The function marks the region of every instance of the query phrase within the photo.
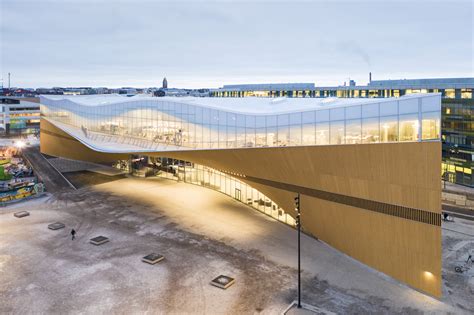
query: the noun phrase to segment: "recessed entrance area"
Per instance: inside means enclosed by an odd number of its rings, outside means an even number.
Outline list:
[[[265,195],[233,176],[209,167],[187,161],[164,157],[154,157],[148,156],[132,155],[129,161],[123,160],[115,162],[114,166],[125,171],[131,171],[131,174],[138,177],[159,177],[201,186],[215,190],[227,195],[281,222],[294,226],[296,221],[289,215],[277,204]]]

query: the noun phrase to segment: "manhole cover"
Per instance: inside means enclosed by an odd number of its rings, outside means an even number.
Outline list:
[[[235,283],[235,279],[224,275],[219,275],[219,276],[212,280],[211,283],[213,285],[223,289],[226,289]]]
[[[95,237],[91,239],[90,238],[90,243],[96,245],[101,245],[109,241],[109,239],[107,237],[103,236],[98,236],[96,237]]]
[[[20,218],[25,217],[30,215],[31,214],[27,211],[22,211],[14,213],[14,215],[15,217]]]
[[[154,253],[152,253],[142,258],[142,261],[151,264],[155,264],[163,260],[164,258],[164,256]]]
[[[49,229],[54,230],[58,230],[63,228],[66,226],[63,223],[59,222],[54,222],[56,223],[49,224],[48,227]]]

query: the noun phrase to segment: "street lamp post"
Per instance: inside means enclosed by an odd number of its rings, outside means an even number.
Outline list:
[[[301,265],[300,244],[301,227],[300,198],[300,192],[299,194],[298,192],[297,197],[294,198],[295,202],[296,217],[296,221],[298,232],[298,302],[297,307],[301,309]]]

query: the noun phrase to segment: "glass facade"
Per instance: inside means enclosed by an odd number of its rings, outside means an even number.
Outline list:
[[[14,137],[32,134],[36,135],[39,134],[40,114],[40,105],[33,101],[26,101],[21,99],[9,98],[0,98],[0,135],[3,137]]]
[[[474,187],[474,128],[474,100],[470,99],[445,99],[442,104],[442,126],[443,160],[442,170],[444,179],[451,182]]]
[[[369,118],[362,118],[361,143],[396,141],[411,141],[415,136],[427,140],[440,129],[443,141],[443,168],[448,180],[460,184],[474,187],[474,178],[472,174],[474,167],[474,143],[470,140],[473,136],[471,127],[472,123],[472,102],[474,102],[474,78],[449,78],[447,79],[393,80],[377,81],[365,86],[315,87],[306,94],[298,93],[287,95],[291,97],[308,97],[323,98],[336,96],[340,98],[376,98],[399,97],[421,93],[440,93],[442,98],[442,105],[447,108],[442,113],[442,121],[441,125],[436,121],[431,119],[428,113],[422,115],[421,121],[421,130],[416,134],[414,120],[407,116],[403,116],[400,122],[396,116],[381,115],[379,122],[379,132],[376,131],[375,121],[368,120]],[[346,143],[356,143],[358,139],[352,139],[351,129],[354,125],[345,126],[350,131]],[[343,140],[333,133],[330,143],[337,143]],[[222,89],[210,93],[214,97],[224,96]],[[269,97],[280,97],[284,91],[276,93],[269,91]],[[331,130],[337,134],[338,129],[335,123]],[[327,144],[329,140],[320,142],[316,139],[316,144]],[[327,134],[321,133],[323,139]],[[239,97],[244,95],[236,93]],[[471,113],[469,118],[466,113]],[[459,166],[460,162],[464,166]]]
[[[315,103],[315,109],[263,114],[252,114],[199,105],[190,104],[189,99],[171,98],[150,98],[138,97],[132,100],[125,97],[119,101],[105,103],[81,104],[68,99],[42,98],[41,115],[60,128],[69,128],[85,141],[116,147],[124,146],[126,152],[131,152],[127,145],[163,153],[162,157],[151,157],[139,151],[128,161],[118,161],[116,166],[141,176],[157,176],[202,186],[217,190],[266,214],[289,225],[294,225],[294,220],[269,198],[240,180],[238,174],[230,174],[201,165],[165,157],[167,150],[229,149],[238,148],[295,146],[308,145],[336,145],[409,141],[440,140],[441,99],[439,95],[426,95],[377,101],[349,103],[345,106],[326,104],[322,106]]]
[[[227,91],[217,90],[210,93],[211,97],[280,97],[303,98],[324,98],[328,97],[349,98],[379,98],[400,97],[406,95],[425,93],[441,93],[443,98],[450,99],[474,99],[473,87],[459,88],[419,88],[403,87],[387,86],[387,88],[377,88],[370,86],[343,86],[339,87],[322,88],[316,87],[311,90],[276,90],[254,91],[250,90],[240,91]]]
[[[255,114],[236,112],[181,102],[179,98],[172,101],[161,98],[140,98],[102,105],[80,105],[67,99],[53,100],[46,98],[42,100],[42,115],[53,121],[74,127],[91,140],[124,144],[130,144],[150,150],[183,149],[216,149],[313,145],[375,143],[384,142],[435,140],[440,138],[440,122],[441,108],[439,95],[421,96],[382,100],[378,102],[360,103],[350,103],[344,106],[315,105],[315,109],[275,114]]]
[[[263,194],[240,180],[235,176],[201,165],[181,160],[164,157],[137,156],[131,159],[133,172],[137,175],[148,176],[154,176],[179,181],[209,188],[218,191],[231,197],[277,220],[292,226],[295,226],[295,220],[275,203]],[[129,161],[118,161],[115,167],[129,171]]]

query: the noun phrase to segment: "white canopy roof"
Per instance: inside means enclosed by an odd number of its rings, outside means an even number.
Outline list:
[[[41,96],[42,100],[60,101],[65,100],[84,106],[104,106],[114,104],[133,102],[146,102],[155,103],[166,102],[193,105],[227,111],[249,114],[273,114],[289,112],[293,112],[359,105],[373,103],[392,102],[399,99],[426,97],[433,96],[437,94],[413,94],[404,96],[400,98],[270,98],[248,97],[243,98],[211,97],[153,97],[146,95],[141,95],[129,96],[114,94],[108,95],[91,95],[79,96],[57,95],[47,95]]]

